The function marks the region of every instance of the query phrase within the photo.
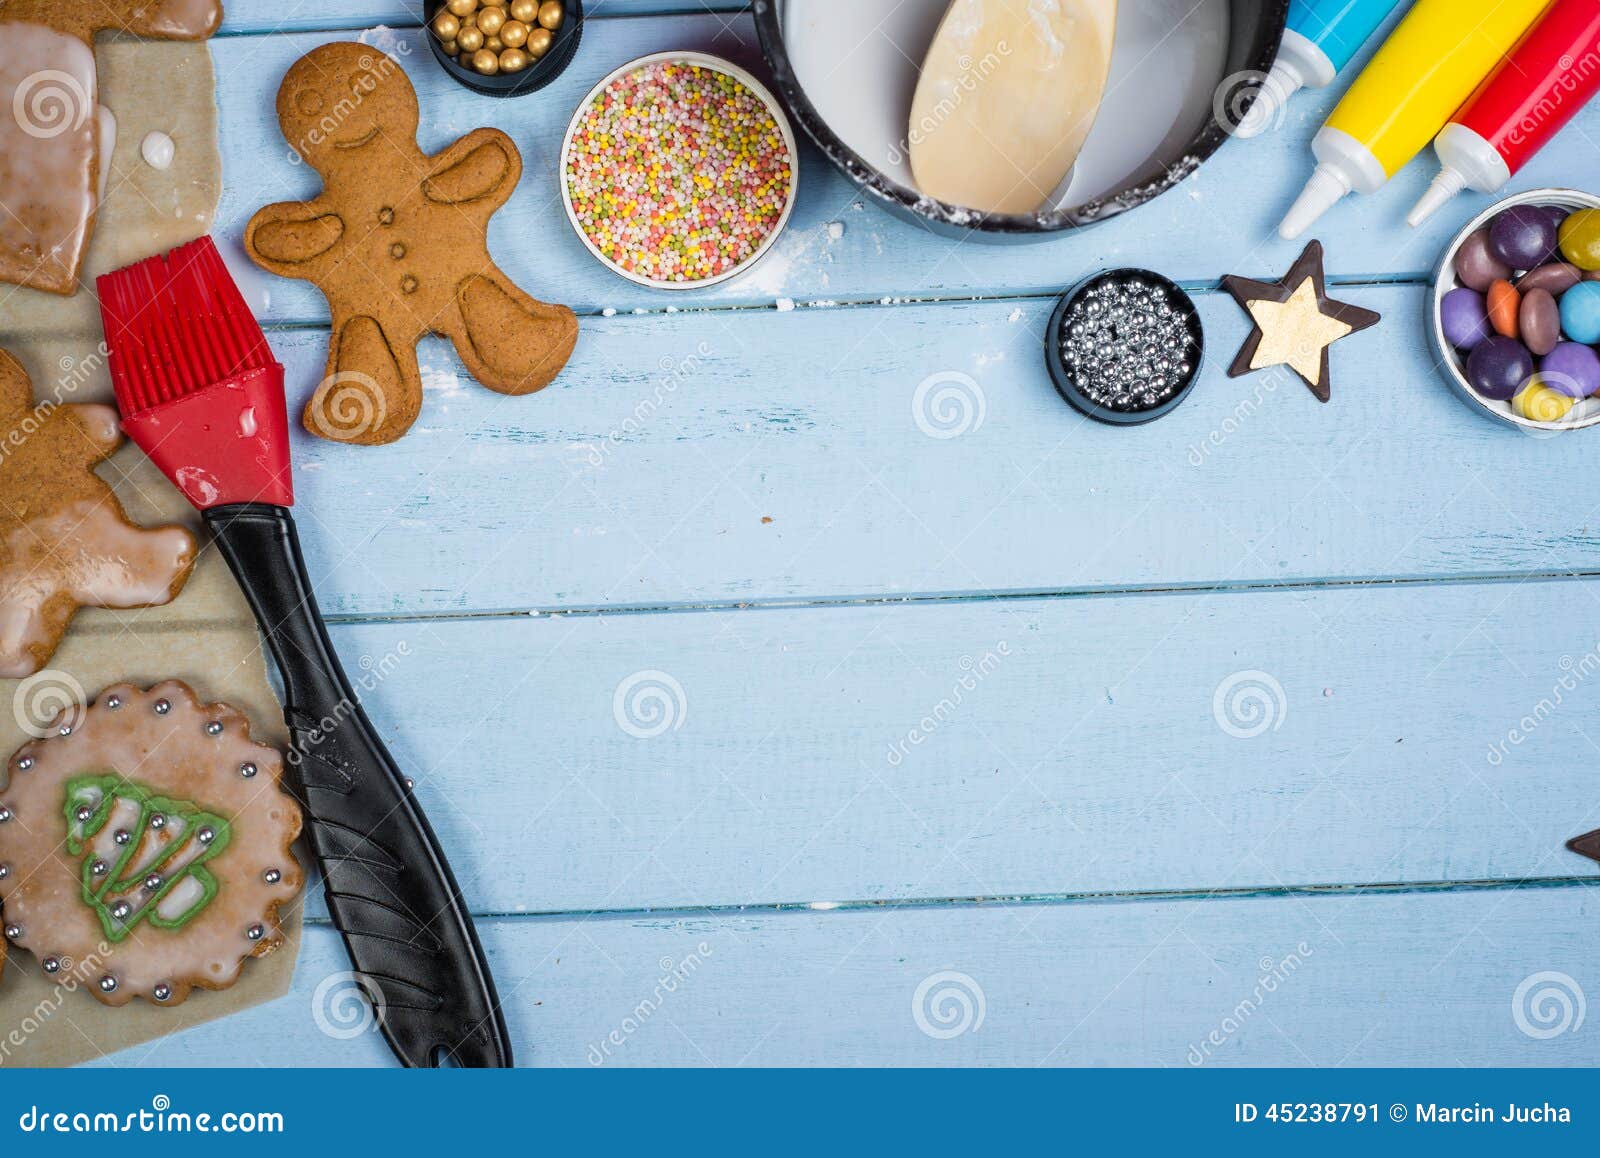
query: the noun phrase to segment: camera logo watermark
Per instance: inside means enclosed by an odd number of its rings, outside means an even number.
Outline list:
[[[1512,1018],[1517,1028],[1526,1036],[1535,1040],[1550,1040],[1567,1033],[1576,1033],[1581,1029],[1586,1015],[1586,997],[1580,984],[1568,974],[1557,971],[1541,971],[1530,975],[1517,986],[1511,1001]]]
[[[922,1033],[936,1040],[950,1040],[981,1029],[986,1015],[986,996],[980,984],[967,973],[951,970],[934,973],[923,979],[916,988],[911,1001],[912,1019]]]
[[[1266,672],[1251,669],[1237,672],[1225,678],[1215,689],[1212,708],[1215,721],[1225,733],[1239,739],[1252,739],[1281,728],[1287,713],[1287,699],[1284,689],[1277,679]]]
[[[615,722],[627,734],[637,739],[651,739],[682,728],[687,716],[687,698],[684,689],[677,679],[662,670],[647,669],[632,674],[621,681],[614,691],[612,709]]]

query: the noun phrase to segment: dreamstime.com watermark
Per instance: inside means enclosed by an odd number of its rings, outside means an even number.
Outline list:
[[[1521,117],[1512,123],[1507,133],[1508,143],[1520,145],[1537,135],[1544,125],[1563,115],[1565,109],[1573,102],[1585,103],[1590,86],[1586,82],[1600,66],[1600,55],[1588,50],[1578,59],[1569,54],[1561,56],[1558,62],[1560,70],[1553,78],[1547,92],[1531,107],[1525,106],[1520,109]]]
[[[1512,748],[1519,747],[1530,738],[1564,704],[1567,694],[1574,692],[1593,675],[1600,672],[1600,642],[1576,660],[1570,655],[1563,655],[1558,663],[1562,673],[1553,685],[1549,694],[1542,698],[1507,731],[1504,737],[1489,744],[1485,757],[1488,764],[1497,767],[1504,763]]]
[[[33,1105],[20,1114],[16,1123],[22,1134],[187,1134],[200,1133],[281,1134],[286,1131],[285,1116],[278,1111],[256,1111],[192,1112],[172,1110],[170,1097],[160,1093],[151,1100],[150,1107],[127,1112],[61,1110]]]
[[[359,702],[342,697],[329,714],[310,723],[310,727],[296,727],[296,744],[291,745],[287,757],[289,764],[298,766],[312,750],[324,743],[361,709]],[[394,674],[413,652],[408,640],[400,640],[393,649],[376,658],[369,654],[363,654],[358,661],[360,672],[352,678],[358,693],[370,693]]]
[[[48,396],[37,401],[25,415],[0,437],[0,462],[18,451],[33,435],[39,431],[51,415],[88,383],[106,363],[109,353],[107,344],[103,340],[94,351],[81,359],[64,354],[58,361],[59,373]]]
[[[909,730],[890,744],[886,754],[886,761],[892,767],[898,767],[915,747],[919,747],[955,715],[965,701],[966,697],[999,668],[1003,660],[1011,655],[1008,641],[1002,640],[976,660],[964,654],[957,663],[961,673],[956,679],[949,694],[942,698]]]
[[[590,1066],[599,1067],[611,1059],[613,1052],[623,1047],[667,1002],[684,985],[693,978],[714,952],[712,946],[702,940],[692,951],[676,961],[669,957],[660,958],[658,965],[661,972],[650,995],[639,1001],[630,1013],[598,1043],[591,1043],[586,1054]]]
[[[1198,441],[1190,444],[1186,458],[1191,467],[1200,468],[1236,434],[1240,432],[1260,410],[1268,397],[1290,380],[1291,375],[1276,368],[1265,373],[1253,376],[1251,394],[1241,399],[1221,422]]]
[[[350,96],[341,97],[329,107],[324,105],[322,91],[312,88],[302,89],[297,99],[302,103],[296,108],[305,118],[315,118],[302,137],[290,145],[289,161],[296,165],[304,163],[306,154],[334,139],[339,130],[376,90],[381,82],[401,68],[399,62],[383,50],[362,54],[358,62],[360,72],[350,79]],[[392,46],[396,54],[403,56],[411,54],[410,42],[400,41]]]
[[[46,963],[54,962],[54,983],[49,994],[23,1013],[19,1021],[8,1028],[0,1040],[0,1066],[7,1064],[58,1012],[71,994],[94,978],[98,978],[112,947],[103,940],[86,959],[75,961],[65,957],[50,957]]]
[[[709,342],[700,341],[692,353],[681,358],[663,357],[658,365],[662,373],[654,380],[650,394],[638,402],[624,420],[605,435],[599,442],[582,444],[587,464],[592,468],[604,466],[615,448],[643,430],[667,401],[702,368],[705,360],[713,356],[714,349]]]
[[[1012,51],[1008,41],[1001,39],[993,50],[974,61],[970,55],[962,55],[957,60],[958,74],[946,87],[931,109],[909,127],[908,136],[890,146],[889,157],[890,163],[897,166],[905,162],[912,148],[930,139],[995,72]]]
[[[1280,958],[1264,957],[1257,963],[1260,973],[1252,991],[1236,1004],[1198,1044],[1191,1044],[1185,1058],[1189,1065],[1196,1067],[1203,1066],[1221,1048],[1239,1032],[1262,1007],[1270,996],[1277,992],[1314,954],[1313,948],[1302,940],[1290,953]]]

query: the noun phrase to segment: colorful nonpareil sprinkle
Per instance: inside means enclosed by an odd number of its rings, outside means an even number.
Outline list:
[[[614,80],[581,114],[570,144],[564,180],[579,228],[603,257],[625,272],[655,282],[690,283],[723,276],[754,257],[781,222],[791,195],[794,170],[789,146],[771,111],[759,96],[734,76],[696,64],[653,62]]]

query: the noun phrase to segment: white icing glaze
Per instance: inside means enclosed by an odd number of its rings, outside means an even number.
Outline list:
[[[168,134],[158,131],[151,131],[142,139],[140,149],[142,157],[146,164],[158,170],[167,170],[175,158],[175,143]]]
[[[110,109],[103,105],[97,105],[98,178],[96,196],[98,202],[103,202],[107,194],[111,171],[111,164],[118,136],[118,122]]]
[[[114,499],[75,502],[12,528],[0,542],[0,678],[21,678],[36,667],[29,648],[53,639],[50,604],[65,594],[77,605],[123,609],[168,603],[175,581],[192,562],[193,540],[181,527],[146,529],[130,526],[123,520]]]
[[[6,916],[25,930],[17,943],[41,956],[69,957],[83,968],[88,993],[110,1005],[123,1005],[136,996],[151,998],[157,985],[171,986],[167,1006],[183,1000],[192,986],[220,989],[233,984],[246,957],[263,955],[282,944],[277,909],[299,894],[303,874],[288,847],[301,829],[300,807],[281,790],[282,758],[277,751],[250,741],[246,716],[224,705],[200,705],[185,684],[168,682],[144,691],[126,684],[107,688],[69,734],[29,743],[11,760],[11,782],[0,797],[19,822],[0,828],[0,857],[14,867],[0,886]],[[68,852],[64,786],[74,777],[117,774],[157,795],[185,801],[228,820],[228,844],[202,867],[217,880],[217,895],[180,930],[163,929],[139,920],[121,942],[109,943],[96,912],[82,897],[81,871],[84,858],[98,853],[113,866],[123,850],[112,841],[125,796],[116,794],[112,819],[92,838],[93,848],[76,857]],[[203,888],[191,873],[156,902],[155,914],[178,920],[201,899]],[[184,846],[157,870],[172,881],[201,851],[199,840],[186,837]],[[95,982],[103,975],[116,979],[109,994]],[[237,770],[247,761],[258,773],[246,779]],[[264,931],[254,942],[246,932],[259,923]],[[207,723],[223,723],[220,735],[207,734]],[[164,715],[152,709],[162,698],[171,706]],[[271,868],[282,874],[273,884],[263,875]],[[26,770],[18,762],[24,754],[34,761]],[[115,852],[100,852],[102,835]],[[134,904],[137,888],[122,893]],[[113,695],[121,700],[114,710],[107,705]]]
[[[201,900],[204,890],[200,882],[191,876],[181,880],[157,902],[156,913],[164,920],[175,921]]]
[[[179,37],[199,37],[211,31],[217,19],[217,0],[155,0],[135,9],[133,15],[135,20],[146,20],[145,30],[149,35]]]
[[[0,39],[0,196],[9,211],[0,214],[0,255],[27,270],[64,277],[78,267],[97,202],[95,177],[98,153],[97,85],[94,58],[89,46],[74,36],[32,23],[6,23]]]

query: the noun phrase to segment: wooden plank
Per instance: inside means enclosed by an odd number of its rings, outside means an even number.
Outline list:
[[[994,246],[936,237],[862,203],[855,188],[807,146],[801,160],[802,188],[791,226],[770,254],[748,275],[706,290],[673,294],[673,306],[771,304],[775,299],[877,301],[882,298],[1051,292],[1107,265],[1145,265],[1196,286],[1213,286],[1223,274],[1279,275],[1300,250],[1272,232],[1312,166],[1307,142],[1331,104],[1331,92],[1298,96],[1286,124],[1272,136],[1230,143],[1179,190],[1097,229],[1035,245]],[[570,69],[552,86],[525,100],[498,101],[476,96],[444,76],[411,30],[369,38],[399,53],[422,98],[425,145],[436,150],[477,125],[494,124],[511,133],[525,152],[523,188],[491,226],[491,246],[503,268],[533,293],[558,296],[581,310],[664,308],[663,294],[634,286],[606,271],[588,255],[562,217],[556,175],[560,140],[576,102],[601,76],[627,60],[668,45],[706,48],[759,67],[759,53],[749,16],[707,15],[595,21]],[[220,85],[225,186],[216,233],[235,246],[251,213],[268,201],[309,197],[317,187],[316,174],[291,163],[271,110],[283,72],[298,56],[336,33],[223,38],[214,45]],[[1431,271],[1447,239],[1485,200],[1469,195],[1420,230],[1406,231],[1402,217],[1429,180],[1428,165],[1411,166],[1379,195],[1351,200],[1320,223],[1330,272],[1342,279],[1416,279]],[[1596,184],[1593,163],[1557,145],[1520,172],[1512,188]],[[261,310],[265,321],[282,324],[326,319],[322,297],[304,285],[270,279],[271,307]],[[1600,137],[1600,105],[1581,112],[1564,140]]]
[[[474,386],[446,346],[424,345],[428,398],[418,426],[397,446],[359,450],[300,437],[294,449],[307,548],[325,607],[335,614],[402,614],[1039,591],[1430,576],[1520,575],[1600,569],[1600,545],[1589,531],[1593,505],[1572,487],[1534,485],[1533,479],[1581,479],[1589,470],[1585,436],[1536,441],[1481,419],[1454,397],[1423,354],[1415,327],[1421,290],[1372,286],[1346,295],[1385,314],[1385,324],[1336,348],[1334,402],[1324,407],[1288,375],[1229,380],[1223,370],[1247,331],[1246,315],[1220,294],[1201,300],[1212,351],[1202,384],[1172,416],[1134,431],[1088,423],[1056,396],[1041,361],[1048,301],[864,310],[707,312],[638,319],[586,318],[576,359],[551,390],[511,400]],[[321,375],[327,340],[321,331],[275,332],[296,412]],[[934,418],[936,391],[948,387],[968,401],[971,429],[956,438]]]
[[[301,0],[226,0],[222,36],[342,29],[363,29],[376,26],[411,27],[418,25],[420,5],[412,0],[342,0],[335,6]],[[601,20],[611,17],[683,12],[740,11],[749,6],[741,0],[587,0],[584,6],[586,19]]]
[[[1522,1031],[1513,1009],[1532,1010],[1534,993],[1597,991],[1592,932],[1600,905],[1594,889],[1570,888],[1420,896],[1366,896],[1122,905],[557,921],[497,920],[480,922],[522,1065],[1133,1065],[1188,1066],[1593,1065],[1600,1062],[1600,1036],[1584,1023],[1543,1038]],[[324,926],[308,930],[293,992],[276,1003],[106,1059],[109,1066],[236,1065],[350,1066],[392,1064],[378,1035],[336,1015],[352,987],[337,937]],[[1552,1000],[1542,1023],[1524,1011],[1521,1022],[1540,1034],[1561,1029],[1560,1006]],[[922,1018],[935,1031],[969,1030],[941,1038],[921,1031],[914,1010],[936,1008],[948,1019]],[[1566,976],[1533,981],[1519,1002],[1518,988],[1539,973]]]
[[[378,726],[442,837],[474,912],[509,913],[694,906],[1566,877],[1588,868],[1562,842],[1600,824],[1593,714],[1600,687],[1591,590],[1575,582],[960,603],[708,613],[358,623],[336,626],[333,637]]]

